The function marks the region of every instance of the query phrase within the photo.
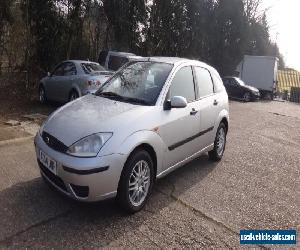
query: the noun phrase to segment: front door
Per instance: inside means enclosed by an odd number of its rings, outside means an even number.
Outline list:
[[[50,100],[59,101],[60,101],[60,96],[59,89],[60,83],[63,77],[64,73],[64,67],[65,63],[60,63],[55,69],[51,75],[47,80],[46,84],[45,89],[47,96]]]
[[[167,169],[172,166],[190,156],[198,150],[197,140],[195,140],[200,129],[200,112],[198,112],[196,102],[195,85],[191,66],[185,66],[177,71],[172,81],[167,98],[168,99],[174,96],[182,96],[186,98],[188,102],[187,108],[173,108],[170,110],[166,110],[162,111],[162,119],[163,123],[159,129],[159,133],[167,147],[167,151],[164,158],[164,169]]]

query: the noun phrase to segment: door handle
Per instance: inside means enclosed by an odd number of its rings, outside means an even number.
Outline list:
[[[216,105],[214,106],[218,105],[218,101],[216,100],[215,99],[213,105]]]
[[[193,108],[191,112],[190,111],[190,115],[195,115],[199,112]]]

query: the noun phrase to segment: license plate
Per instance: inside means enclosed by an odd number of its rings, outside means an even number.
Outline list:
[[[41,163],[48,169],[53,173],[56,175],[57,173],[57,163],[43,152],[41,151],[39,151],[39,158]]]

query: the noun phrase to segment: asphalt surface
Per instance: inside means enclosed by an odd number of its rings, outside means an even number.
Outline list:
[[[128,216],[112,201],[93,204],[80,204],[64,198],[45,184],[40,177],[36,162],[32,138],[0,145],[0,248],[56,248],[74,249],[79,248],[171,248],[242,249],[239,244],[239,229],[278,229],[295,228],[300,231],[300,106],[289,103],[272,102],[268,103],[248,103],[230,102],[231,120],[226,150],[223,160],[218,164],[210,162],[205,155],[174,172],[156,183],[154,193],[142,212]],[[253,246],[259,248],[278,248],[275,246]],[[291,247],[300,248],[299,244]]]

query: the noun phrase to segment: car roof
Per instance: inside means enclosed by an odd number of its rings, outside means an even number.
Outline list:
[[[137,56],[133,53],[125,52],[114,51],[112,50],[107,52],[109,53],[122,56]]]
[[[100,63],[96,62],[85,60],[67,60],[63,62],[71,62],[76,64],[87,63],[93,63],[98,64]]]
[[[189,59],[185,58],[175,57],[166,57],[157,56],[153,57],[144,58],[149,61],[158,62],[167,63],[177,65],[184,63],[191,63],[191,64],[205,67],[210,68],[214,68],[209,65],[203,62],[196,60]]]
[[[224,78],[222,79],[228,78],[230,78],[233,79],[231,78],[235,79],[239,79],[239,77],[233,76],[225,76],[221,78]]]

